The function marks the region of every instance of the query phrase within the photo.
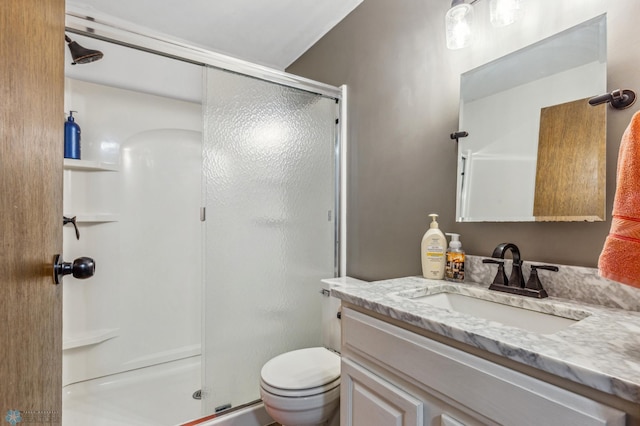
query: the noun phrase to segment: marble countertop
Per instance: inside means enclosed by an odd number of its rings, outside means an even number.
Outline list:
[[[461,284],[426,279],[421,277],[408,277],[383,281],[367,282],[346,278],[331,280],[335,285],[332,289],[332,295],[342,300],[392,318],[561,377],[636,403],[640,403],[640,313],[575,302],[558,298],[535,299],[488,290],[488,286],[467,282]],[[546,334],[537,333],[418,302],[413,298],[444,291],[451,292],[518,306],[537,311],[573,318],[579,321],[561,330]]]

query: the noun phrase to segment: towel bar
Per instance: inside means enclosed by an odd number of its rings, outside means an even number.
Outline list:
[[[617,89],[609,93],[594,97],[589,100],[589,104],[593,106],[608,102],[610,103],[613,108],[618,109],[625,109],[629,107],[635,103],[636,97],[635,92],[629,89]]]

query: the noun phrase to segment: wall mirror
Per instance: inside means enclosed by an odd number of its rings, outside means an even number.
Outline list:
[[[468,136],[458,140],[457,198],[456,217],[457,222],[544,221],[601,221],[605,219],[605,185],[606,105],[588,106],[588,99],[606,92],[606,16],[602,15],[465,73],[461,75],[460,130],[468,132]]]

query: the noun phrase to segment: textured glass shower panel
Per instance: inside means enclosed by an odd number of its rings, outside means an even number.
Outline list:
[[[209,69],[207,73],[204,170],[206,183],[205,297],[203,410],[206,415],[225,403],[236,406],[259,398],[259,375],[262,365],[273,356],[294,349],[320,345],[320,279],[334,276],[335,158],[337,104],[334,100],[299,90],[216,69]]]

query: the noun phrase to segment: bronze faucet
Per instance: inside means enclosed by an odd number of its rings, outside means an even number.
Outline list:
[[[511,249],[513,262],[512,270],[507,285],[523,288],[525,287],[524,278],[522,272],[522,267],[523,261],[521,260],[519,248],[514,243],[502,243],[494,249],[492,256],[494,258],[504,259],[505,253]]]
[[[522,272],[523,261],[521,260],[519,248],[514,243],[502,243],[495,248],[492,255],[493,258],[502,259],[498,261],[491,259],[484,259],[482,263],[493,263],[498,264],[498,273],[488,289],[537,298],[545,298],[549,295],[542,286],[538,277],[537,270],[542,269],[554,271],[558,271],[558,267],[549,265],[533,265],[530,277],[526,284]],[[512,270],[508,282],[504,270],[504,254],[511,250],[513,262]]]

